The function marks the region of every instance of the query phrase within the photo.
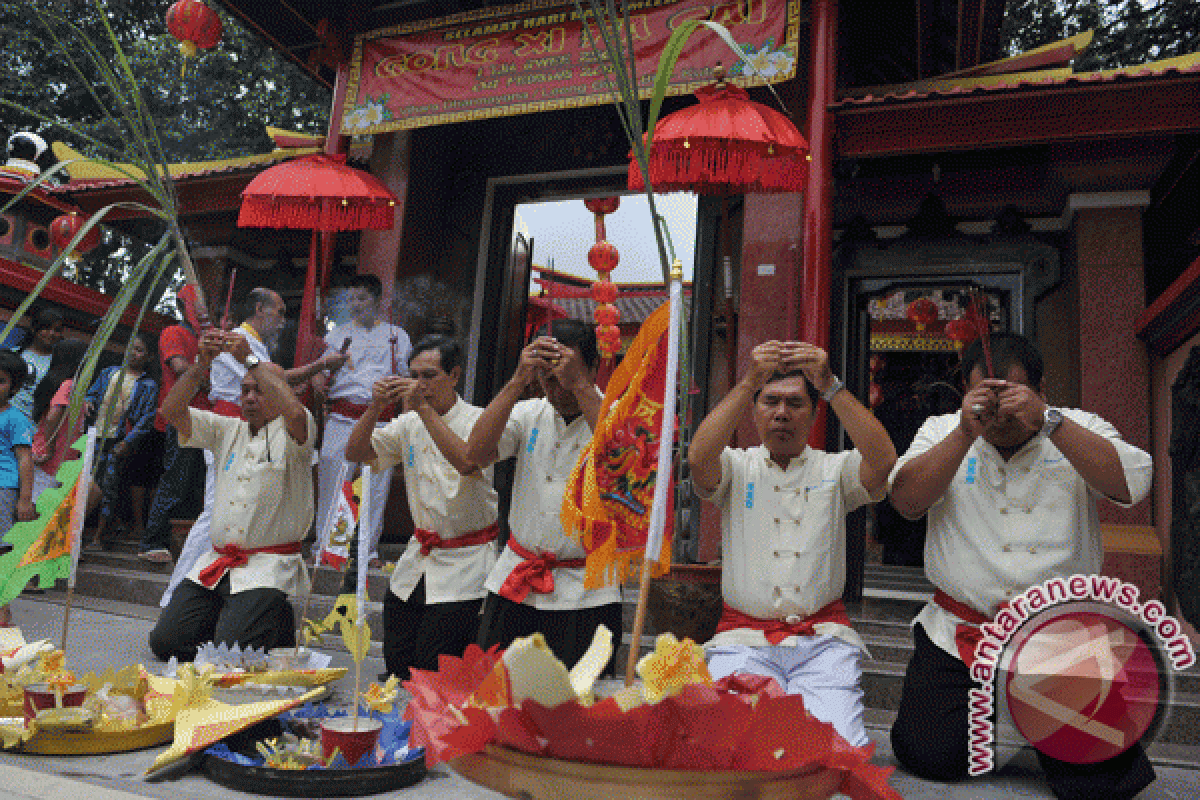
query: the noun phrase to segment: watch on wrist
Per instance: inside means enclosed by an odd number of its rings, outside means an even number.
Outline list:
[[[821,397],[827,403],[831,402],[833,397],[846,387],[843,381],[835,376],[832,385],[826,390],[821,393]]]
[[[1047,437],[1051,436],[1058,428],[1061,425],[1063,418],[1061,411],[1056,408],[1051,407],[1047,407],[1044,412],[1043,417],[1043,424],[1040,432]]]
[[[257,356],[250,354],[245,359],[243,363],[247,370],[251,370],[259,365],[261,361]]]

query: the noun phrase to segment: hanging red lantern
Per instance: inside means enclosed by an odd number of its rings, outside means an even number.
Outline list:
[[[872,375],[882,372],[886,366],[886,359],[882,354],[874,353],[870,356],[869,363],[869,370]]]
[[[588,262],[599,274],[599,279],[592,284],[591,295],[596,304],[594,318],[597,325],[597,346],[605,361],[613,359],[620,348],[620,332],[617,324],[620,320],[620,312],[613,304],[617,296],[617,288],[609,279],[609,275],[618,264],[619,253],[616,247],[606,240],[604,216],[615,211],[619,206],[619,197],[587,198],[584,205],[595,215],[595,228],[596,242],[588,251]]]
[[[602,240],[595,243],[588,252],[588,262],[599,273],[608,273],[615,269],[619,260],[619,254],[617,248],[609,242]]]
[[[596,307],[594,313],[594,317],[597,324],[607,326],[613,326],[620,320],[620,312],[615,306],[605,303]]]
[[[591,291],[593,299],[597,302],[603,304],[609,304],[614,303],[618,295],[618,287],[611,281],[604,279],[593,282]]]
[[[906,315],[909,320],[915,323],[918,331],[922,331],[930,324],[938,319],[938,309],[936,304],[927,297],[920,297],[912,302],[908,307]]]
[[[868,398],[870,408],[877,408],[883,401],[883,392],[881,387],[876,383],[872,381],[869,385]]]
[[[222,23],[217,13],[200,0],[178,0],[167,10],[166,21],[168,31],[180,41],[179,48],[185,59],[181,74],[186,71],[186,60],[195,56],[199,49],[208,49],[213,47],[220,41],[222,34]]]
[[[945,327],[946,336],[952,340],[956,348],[961,350],[964,346],[978,337],[978,333],[970,322],[965,318],[959,318],[948,322]]]
[[[66,250],[72,240],[82,229],[86,221],[79,213],[71,212],[61,215],[52,221],[50,227],[50,234],[53,245],[60,251]],[[101,234],[99,226],[93,226],[82,239],[73,251],[66,256],[68,261],[73,262],[80,260],[82,254],[94,249],[101,242]]]

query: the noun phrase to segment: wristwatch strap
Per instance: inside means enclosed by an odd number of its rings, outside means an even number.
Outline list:
[[[831,402],[833,397],[846,387],[843,381],[835,376],[833,384],[825,391],[821,393],[821,397],[828,403]]]

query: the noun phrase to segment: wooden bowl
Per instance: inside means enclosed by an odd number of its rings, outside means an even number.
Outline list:
[[[539,800],[710,800],[729,798],[741,800],[828,800],[839,790],[844,774],[839,770],[816,768],[811,772],[791,773],[665,770],[603,765],[560,760],[532,755],[495,745],[487,745],[484,752],[463,756],[449,763],[452,768],[471,781],[511,797]]]

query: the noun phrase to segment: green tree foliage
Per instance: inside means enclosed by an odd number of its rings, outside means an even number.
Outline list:
[[[1094,28],[1096,33],[1090,48],[1075,61],[1074,69],[1080,72],[1130,66],[1200,51],[1200,2],[1189,0],[1008,0],[1001,32],[1002,51],[1012,55]]]
[[[331,93],[218,8],[225,29],[220,44],[188,61],[186,74],[181,77],[182,57],[164,22],[169,0],[107,0],[107,21],[139,80],[168,159],[175,162],[203,160],[270,151],[273,145],[264,130],[265,125],[313,133],[326,132]],[[56,51],[52,35],[65,36],[65,32],[48,33],[32,18],[31,7],[68,16],[85,30],[92,41],[103,48],[109,41],[91,0],[27,0],[19,5],[0,4],[0,35],[5,43],[0,50],[0,96],[68,124],[121,150],[125,134],[104,117],[97,103]],[[35,130],[49,140],[58,139],[91,155],[101,155],[67,131],[2,108],[0,124],[6,131]],[[111,101],[102,86],[92,86],[106,103]]]

